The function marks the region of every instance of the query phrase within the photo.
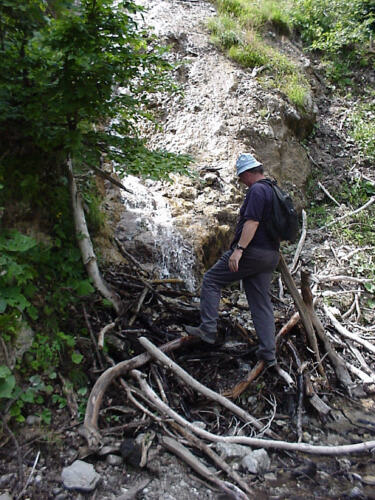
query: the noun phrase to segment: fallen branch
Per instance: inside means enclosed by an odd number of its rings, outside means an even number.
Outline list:
[[[375,345],[364,339],[350,332],[342,325],[339,322],[335,317],[331,309],[327,305],[323,305],[324,310],[326,314],[330,320],[332,324],[339,333],[345,337],[350,339],[366,348],[369,351],[375,354]]]
[[[145,287],[141,294],[135,311],[134,314],[130,320],[128,326],[131,327],[136,319],[139,312],[145,299],[147,294],[149,290],[148,287]]]
[[[327,228],[346,218],[353,216],[365,209],[375,202],[375,196],[373,196],[361,207],[338,218],[326,224],[320,228],[322,230]]]
[[[336,375],[340,383],[350,392],[350,388],[352,385],[352,380],[349,374],[344,361],[338,354],[331,343],[325,332],[325,330],[320,320],[315,311],[313,303],[313,298],[309,282],[310,273],[305,270],[301,270],[301,288],[302,296],[313,325],[318,336],[322,342],[325,350],[335,370]]]
[[[125,374],[132,369],[138,368],[150,361],[151,357],[148,353],[143,353],[129,360],[121,362],[116,365],[109,368],[99,377],[91,391],[86,408],[84,423],[79,432],[86,440],[90,449],[95,450],[100,444],[101,438],[98,427],[98,418],[100,409],[104,395],[108,387],[114,379]],[[196,340],[191,337],[183,337],[172,341],[159,348],[164,352],[170,352],[177,349],[187,343],[191,343]]]
[[[174,439],[163,435],[160,440],[162,445],[167,449],[176,455],[184,461],[199,474],[216,485],[234,500],[248,500],[248,497],[240,490],[233,485],[229,485],[225,482],[219,479],[184,446]],[[235,491],[231,490],[235,487]]]
[[[302,229],[301,236],[298,243],[297,247],[290,269],[291,275],[295,272],[297,265],[303,246],[305,242],[307,231],[307,218],[305,210],[302,210]]]
[[[142,373],[136,370],[132,370],[129,374],[136,379],[142,390],[147,396],[150,402],[161,412],[196,434],[212,442],[221,442],[242,444],[255,447],[287,450],[319,455],[344,455],[354,453],[373,452],[375,449],[375,440],[347,445],[332,446],[316,445],[312,445],[305,443],[296,443],[258,438],[253,438],[245,436],[222,436],[211,433],[189,422],[165,404],[161,400],[146,382]]]
[[[263,429],[262,423],[260,422],[247,412],[236,405],[223,396],[208,388],[195,379],[179,366],[175,363],[159,349],[155,346],[147,339],[144,337],[140,337],[139,340],[140,344],[145,348],[152,357],[174,372],[176,375],[198,392],[212,400],[218,403],[232,412],[240,418],[246,423],[250,423],[259,430]],[[265,433],[269,435],[271,434],[275,437],[277,437],[273,432],[269,431]]]
[[[339,275],[335,276],[328,276],[314,275],[314,279],[322,283],[322,282],[333,281],[346,281],[354,283],[358,283],[361,284],[373,281],[372,279],[366,278],[358,278],[356,277]]]
[[[291,275],[287,265],[282,255],[280,254],[279,268],[281,272],[284,281],[286,285],[294,300],[296,306],[299,312],[301,320],[305,328],[309,342],[310,346],[314,351],[316,360],[318,364],[318,370],[321,375],[325,378],[325,373],[321,361],[319,350],[315,333],[310,316],[308,312],[305,304],[301,296]]]
[[[329,192],[322,184],[321,182],[318,182],[318,185],[327,196],[330,199],[338,206],[340,206],[340,204]]]
[[[172,422],[172,426],[190,442],[196,447],[206,454],[213,462],[217,465],[230,477],[245,491],[250,494],[254,493],[253,491],[242,478],[238,475],[236,471],[231,467],[216,453],[205,443],[196,436],[188,431],[183,427],[176,423]]]

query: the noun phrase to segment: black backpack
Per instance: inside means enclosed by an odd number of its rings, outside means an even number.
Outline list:
[[[260,181],[266,183],[272,187],[273,196],[271,216],[269,220],[266,224],[266,229],[269,235],[273,240],[295,242],[297,238],[299,229],[298,224],[298,218],[297,213],[294,207],[292,199],[289,194],[285,192],[277,185],[277,181],[273,181],[269,179],[263,179]]]

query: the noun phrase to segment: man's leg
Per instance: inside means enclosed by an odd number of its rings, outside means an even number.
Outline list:
[[[253,322],[259,341],[259,347],[257,351],[258,358],[268,361],[274,360],[276,355],[275,348],[275,327],[272,303],[269,292],[272,276],[272,272],[265,272],[244,278],[243,282],[252,317]]]
[[[223,255],[210,270],[205,273],[201,287],[200,302],[201,323],[200,327],[203,331],[211,333],[217,331],[217,326],[218,312],[220,301],[222,288],[226,285],[238,280],[242,279],[242,274],[240,271],[236,272],[230,272],[228,262],[232,251],[226,251]]]

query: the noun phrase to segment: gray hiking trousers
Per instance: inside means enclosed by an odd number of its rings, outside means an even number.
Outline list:
[[[253,322],[259,341],[259,346],[257,353],[258,359],[269,360],[275,359],[275,328],[273,310],[269,290],[273,272],[277,266],[279,259],[279,252],[250,246],[245,250],[239,263],[239,269],[236,273],[229,270],[229,258],[232,254],[232,250],[227,251],[210,270],[205,273],[201,289],[200,307],[201,319],[200,328],[207,332],[216,332],[219,306],[221,295],[221,289],[226,285],[242,279]]]

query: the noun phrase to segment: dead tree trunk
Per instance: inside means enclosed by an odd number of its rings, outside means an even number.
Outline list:
[[[311,319],[306,306],[291,275],[287,265],[281,253],[280,255],[279,268],[283,279],[291,295],[299,312],[301,320],[305,328],[310,345],[314,352],[318,366],[319,373],[325,378],[325,373],[322,365],[315,333]]]
[[[89,276],[92,280],[95,287],[104,297],[112,303],[117,313],[119,314],[121,310],[121,301],[115,292],[111,290],[100,274],[95,253],[87,226],[83,206],[82,199],[77,187],[73,172],[73,166],[72,159],[69,157],[67,164],[68,168],[68,175],[69,185],[72,203],[75,230],[78,243],[81,253],[83,262]]]

